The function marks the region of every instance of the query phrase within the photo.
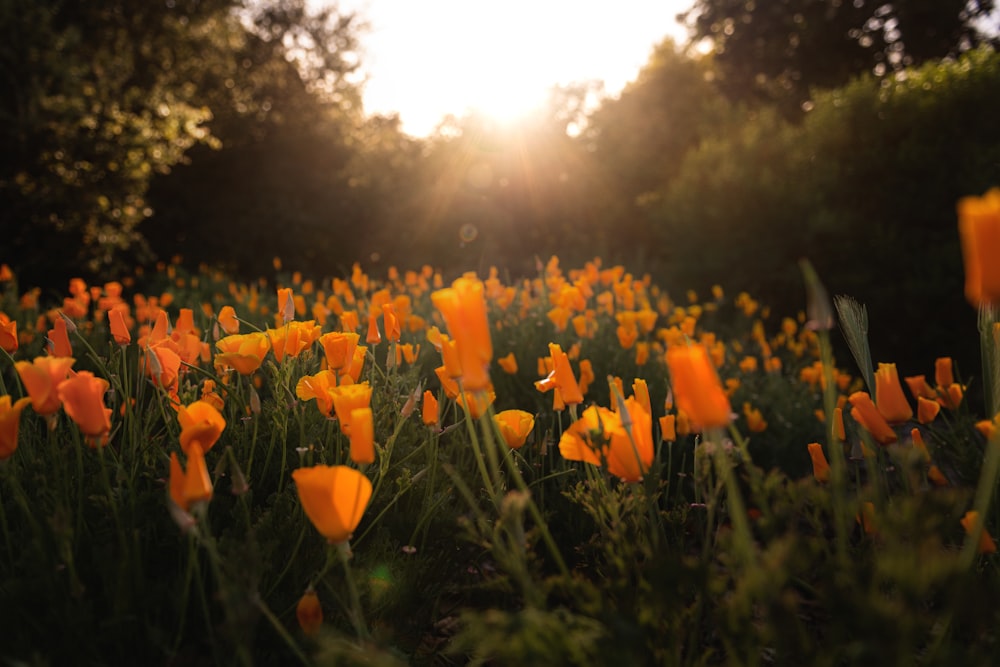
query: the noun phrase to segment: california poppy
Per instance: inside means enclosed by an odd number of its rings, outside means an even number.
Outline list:
[[[531,433],[534,427],[535,420],[532,414],[522,410],[511,409],[499,412],[494,417],[504,441],[511,449],[520,449],[525,443],[527,438]]]
[[[247,334],[238,334],[227,336],[216,342],[216,346],[219,352],[215,357],[215,365],[218,367],[235,369],[240,375],[250,375],[259,368],[270,347],[268,336],[262,332],[255,332]]]
[[[344,333],[340,332],[330,332],[319,337],[319,341],[324,351],[328,368],[335,371],[343,369],[351,364],[360,337],[357,333],[351,332]]]
[[[370,464],[375,462],[373,413],[369,407],[351,409],[349,418],[350,424],[350,459],[357,464]]]
[[[977,549],[980,554],[988,554],[995,553],[997,549],[996,545],[989,532],[984,527],[980,535],[980,540]],[[970,509],[962,518],[960,522],[967,535],[971,535],[980,521],[978,512]]]
[[[323,622],[323,611],[316,592],[311,586],[305,592],[296,605],[296,617],[300,627],[305,635],[310,636],[316,635],[319,631]]]
[[[19,361],[15,363],[15,367],[31,400],[32,407],[36,413],[43,416],[53,414],[58,411],[62,404],[58,392],[59,385],[67,379],[75,359],[66,357],[37,357],[33,362]]]
[[[463,388],[472,391],[486,390],[489,386],[489,367],[493,354],[492,342],[482,281],[469,277],[462,277],[453,282],[452,287],[433,292],[431,296],[433,302],[444,318],[451,336],[455,340],[462,367]]]
[[[686,413],[692,421],[703,427],[715,427],[724,426],[730,422],[731,408],[728,398],[723,390],[715,369],[704,346],[695,344],[689,345],[676,345],[668,348],[666,359],[669,370],[672,388],[678,407]]]
[[[868,393],[859,391],[850,395],[848,399],[852,406],[851,416],[859,423],[881,444],[885,445],[897,441],[896,434],[876,407]]]
[[[958,204],[958,227],[966,275],[965,292],[967,299],[974,305],[1000,303],[1000,265],[995,261],[1000,251],[1000,188],[993,188],[981,197],[963,197]]]
[[[207,452],[215,445],[226,425],[225,419],[212,403],[206,400],[198,400],[186,406],[182,405],[178,407],[177,413],[178,421],[181,427],[179,439],[182,450],[188,454],[193,443],[197,443],[201,448],[203,452]]]
[[[346,435],[351,436],[351,411],[357,408],[369,408],[373,389],[367,382],[357,384],[343,385],[330,389],[334,408],[342,432]]]
[[[188,451],[187,467],[186,471],[182,469],[176,452],[171,452],[170,463],[169,494],[174,503],[184,511],[188,511],[191,506],[196,503],[209,501],[213,494],[213,489],[204,458],[204,453],[198,443],[193,443]]]
[[[125,322],[124,316],[125,314],[123,310],[119,308],[115,308],[107,312],[109,323],[110,332],[114,341],[119,345],[128,345],[131,341],[131,335],[128,327]]]
[[[55,320],[53,324],[53,328],[47,332],[48,337],[51,344],[51,352],[52,356],[61,357],[71,357],[73,353],[72,347],[69,339],[67,323],[63,316],[59,315]]]
[[[880,414],[890,423],[898,423],[906,421],[912,418],[914,412],[904,396],[895,364],[887,363],[879,363],[875,375],[875,404]]]
[[[437,424],[439,420],[438,414],[439,406],[436,396],[429,390],[425,390],[423,396],[421,410],[421,418],[423,423],[428,426],[432,426]]]
[[[361,520],[372,493],[372,484],[364,474],[353,468],[345,466],[318,465],[296,469],[292,474],[303,509],[314,527],[332,544],[347,542]]]
[[[30,403],[30,399],[25,397],[13,402],[10,395],[0,396],[0,460],[8,458],[13,454],[17,447],[21,412],[26,405]]]
[[[609,472],[628,482],[639,482],[653,461],[653,447],[650,415],[632,396],[624,402],[631,426],[627,429],[619,413],[595,405],[584,410],[583,415],[564,432],[559,443],[560,454],[568,460],[579,460],[600,466],[606,460]]]
[[[807,445],[808,451],[812,462],[814,478],[819,482],[825,482],[829,481],[830,475],[830,466],[826,458],[821,445],[815,442]]]
[[[81,371],[58,385],[58,394],[63,403],[64,410],[71,419],[76,422],[81,432],[90,439],[91,444],[97,444],[110,433],[111,426],[110,421],[111,409],[105,406],[104,397],[110,385],[106,379],[96,377],[88,371]]]

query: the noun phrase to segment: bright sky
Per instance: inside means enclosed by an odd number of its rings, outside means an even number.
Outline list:
[[[685,33],[674,17],[691,6],[692,0],[499,0],[339,0],[341,11],[356,11],[370,23],[370,31],[362,37],[362,65],[368,76],[364,99],[367,113],[400,113],[404,131],[417,136],[430,134],[445,114],[461,115],[474,108],[503,119],[512,117],[541,105],[551,85],[602,79],[607,93],[616,95],[647,61],[653,46],[668,35],[680,40]]]

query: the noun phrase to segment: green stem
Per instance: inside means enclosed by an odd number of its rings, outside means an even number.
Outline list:
[[[359,593],[354,579],[352,570],[350,566],[351,552],[349,542],[343,542],[335,545],[340,557],[343,565],[351,603],[351,608],[350,615],[359,639],[367,639],[369,635],[365,622],[361,605]]]

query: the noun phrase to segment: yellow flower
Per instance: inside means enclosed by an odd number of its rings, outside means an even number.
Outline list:
[[[534,428],[534,416],[526,411],[513,409],[502,411],[496,414],[494,418],[505,441],[510,448],[515,449],[521,448]]]
[[[356,469],[345,466],[318,465],[296,469],[292,474],[303,509],[312,524],[330,543],[337,544],[347,542],[360,521],[372,495],[372,485],[369,479]]]

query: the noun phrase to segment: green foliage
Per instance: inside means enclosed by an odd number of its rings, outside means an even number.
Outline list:
[[[772,112],[762,110],[708,140],[690,154],[677,178],[666,185],[649,213],[663,251],[662,270],[670,282],[700,286],[722,281],[742,286],[787,312],[800,293],[795,268],[796,259],[808,255],[835,293],[847,294],[867,305],[872,313],[872,347],[878,361],[890,354],[905,356],[908,363],[942,354],[934,346],[958,324],[972,323],[972,315],[956,295],[962,273],[955,229],[955,203],[960,196],[982,193],[1000,178],[1000,127],[988,111],[1000,102],[1000,57],[992,50],[980,48],[955,60],[929,64],[885,81],[863,76],[844,88],[815,95],[815,107],[798,127],[787,124]],[[972,337],[953,353],[964,368],[974,368],[978,354]],[[930,301],[936,304],[936,317],[919,318],[912,306]]]

